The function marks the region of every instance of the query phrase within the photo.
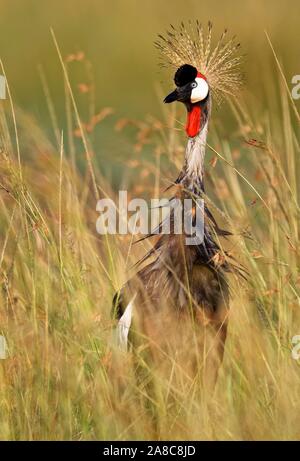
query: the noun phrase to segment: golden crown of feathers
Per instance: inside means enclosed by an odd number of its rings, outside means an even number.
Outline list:
[[[171,24],[171,30],[167,31],[166,36],[159,35],[155,45],[163,55],[163,60],[160,65],[164,67],[170,66],[177,68],[184,64],[190,64],[197,68],[206,78],[212,91],[218,102],[228,95],[235,96],[238,92],[243,82],[243,74],[241,73],[240,66],[243,56],[238,54],[240,45],[236,40],[235,36],[226,41],[227,30],[225,29],[215,47],[212,46],[212,23],[208,22],[207,33],[197,19],[193,24],[190,20],[187,26],[182,22],[177,29]]]

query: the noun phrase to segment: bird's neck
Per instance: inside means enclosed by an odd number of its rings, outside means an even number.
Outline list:
[[[204,175],[204,161],[206,149],[207,136],[210,113],[210,98],[206,98],[208,99],[202,104],[198,106],[188,108],[188,118],[187,131],[188,133],[189,122],[192,116],[193,112],[199,109],[200,115],[197,121],[197,126],[194,124],[195,135],[189,136],[185,153],[185,159],[183,171],[184,187],[195,192],[198,188],[200,194],[204,189],[203,183]]]
[[[186,191],[189,191],[196,195],[200,195],[204,190],[204,161],[206,149],[206,145],[208,128],[208,119],[203,126],[198,134],[192,138],[189,138],[187,144],[185,154],[185,160],[183,170],[181,174],[181,183]]]
[[[207,121],[199,133],[195,137],[187,139],[188,141],[185,153],[185,176],[191,181],[198,181],[203,182],[204,170],[204,160],[206,148],[206,144],[208,127]]]

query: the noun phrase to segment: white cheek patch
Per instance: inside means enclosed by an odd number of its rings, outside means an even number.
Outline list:
[[[202,78],[196,78],[195,80],[198,86],[192,89],[191,98],[191,102],[194,103],[204,100],[207,97],[209,89],[207,82]]]

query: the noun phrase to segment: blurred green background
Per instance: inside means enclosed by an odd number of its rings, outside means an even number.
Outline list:
[[[96,127],[94,140],[97,158],[107,165],[112,162],[112,155],[121,156],[129,155],[130,148],[125,136],[117,137],[113,126],[119,118],[124,117],[143,119],[148,113],[160,117],[163,105],[159,95],[159,87],[162,95],[172,87],[171,75],[159,69],[157,52],[153,45],[157,33],[163,33],[170,23],[177,24],[182,20],[197,18],[203,23],[212,20],[214,27],[214,37],[218,36],[225,27],[240,40],[245,55],[246,90],[257,106],[263,109],[266,86],[271,82],[269,76],[277,72],[273,57],[264,33],[267,30],[284,68],[288,80],[300,71],[299,34],[299,0],[278,1],[266,0],[222,1],[218,0],[114,0],[109,2],[102,0],[64,0],[60,1],[16,0],[0,1],[1,10],[0,23],[0,55],[4,65],[15,103],[34,115],[46,128],[50,125],[48,112],[38,69],[41,65],[46,77],[60,126],[65,125],[64,86],[61,68],[50,32],[52,26],[64,57],[72,53],[83,52],[90,63],[95,84],[95,108],[96,112],[107,106],[113,107],[115,112]],[[78,90],[78,84],[86,83],[86,75],[82,63],[74,62],[69,67],[72,81],[83,119],[88,119],[86,95]]]

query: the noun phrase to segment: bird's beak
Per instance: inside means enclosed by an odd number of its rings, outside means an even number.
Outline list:
[[[164,103],[170,103],[178,100],[178,91],[176,88],[175,90],[166,96],[164,100]]]
[[[178,87],[172,92],[168,95],[166,97],[164,100],[165,103],[170,103],[176,101],[184,102],[190,99],[191,91],[190,83],[187,84],[181,87]]]

